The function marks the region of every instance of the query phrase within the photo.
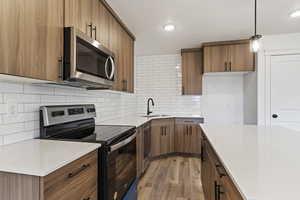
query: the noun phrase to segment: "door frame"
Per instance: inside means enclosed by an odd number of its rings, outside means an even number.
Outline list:
[[[300,49],[289,49],[285,50],[265,50],[261,52],[259,52],[258,57],[258,66],[260,66],[257,70],[258,76],[257,80],[258,84],[257,93],[257,102],[258,100],[257,109],[257,113],[258,125],[271,126],[271,72],[271,58],[274,56],[296,55],[300,55]]]

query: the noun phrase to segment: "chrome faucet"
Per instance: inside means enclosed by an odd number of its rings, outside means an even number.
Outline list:
[[[153,108],[154,106],[154,100],[152,98],[148,98],[147,103],[147,115],[151,115],[150,114],[154,112],[152,111],[150,111],[149,105],[150,101],[151,101]]]

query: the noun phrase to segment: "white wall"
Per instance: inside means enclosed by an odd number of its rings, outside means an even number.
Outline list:
[[[272,54],[274,55],[283,53],[287,54],[295,52],[300,52],[300,33],[292,33],[294,34],[271,35],[264,36],[262,40],[262,48],[258,54],[257,80],[257,89],[258,87],[257,96],[257,112],[258,110],[257,116],[259,125],[266,125],[267,112],[269,105],[267,84],[268,78],[266,70],[267,64],[266,65],[268,55]]]
[[[254,73],[249,73],[244,75],[244,124],[248,124],[253,125],[257,124],[257,72],[252,72]]]
[[[124,115],[135,113],[136,101],[135,95],[115,92],[103,91],[87,91],[83,89],[78,89],[69,87],[51,86],[37,86],[26,84],[0,82],[0,145],[12,143],[26,139],[30,139],[39,136],[39,107],[43,105],[79,104],[91,103],[96,105],[97,112],[97,116],[96,120],[97,122],[118,117]]]
[[[181,80],[181,55],[175,55],[142,56],[137,58],[136,67],[136,88],[138,107],[138,112],[144,114],[146,111],[146,101],[148,97],[153,97],[156,104],[154,109],[156,113],[173,114],[171,113],[202,115],[207,123],[234,123],[243,124],[243,75],[233,75],[205,76],[203,82],[203,96],[182,96],[181,93],[182,84]]]

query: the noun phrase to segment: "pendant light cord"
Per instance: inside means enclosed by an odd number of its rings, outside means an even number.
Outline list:
[[[256,37],[257,33],[257,0],[255,0],[255,34],[254,34]]]

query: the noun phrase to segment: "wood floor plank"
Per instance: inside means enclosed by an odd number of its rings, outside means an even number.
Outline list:
[[[201,166],[199,158],[177,157],[171,157],[158,160],[152,161],[146,173],[140,181],[138,188],[138,200],[204,200],[203,191],[201,181]]]

